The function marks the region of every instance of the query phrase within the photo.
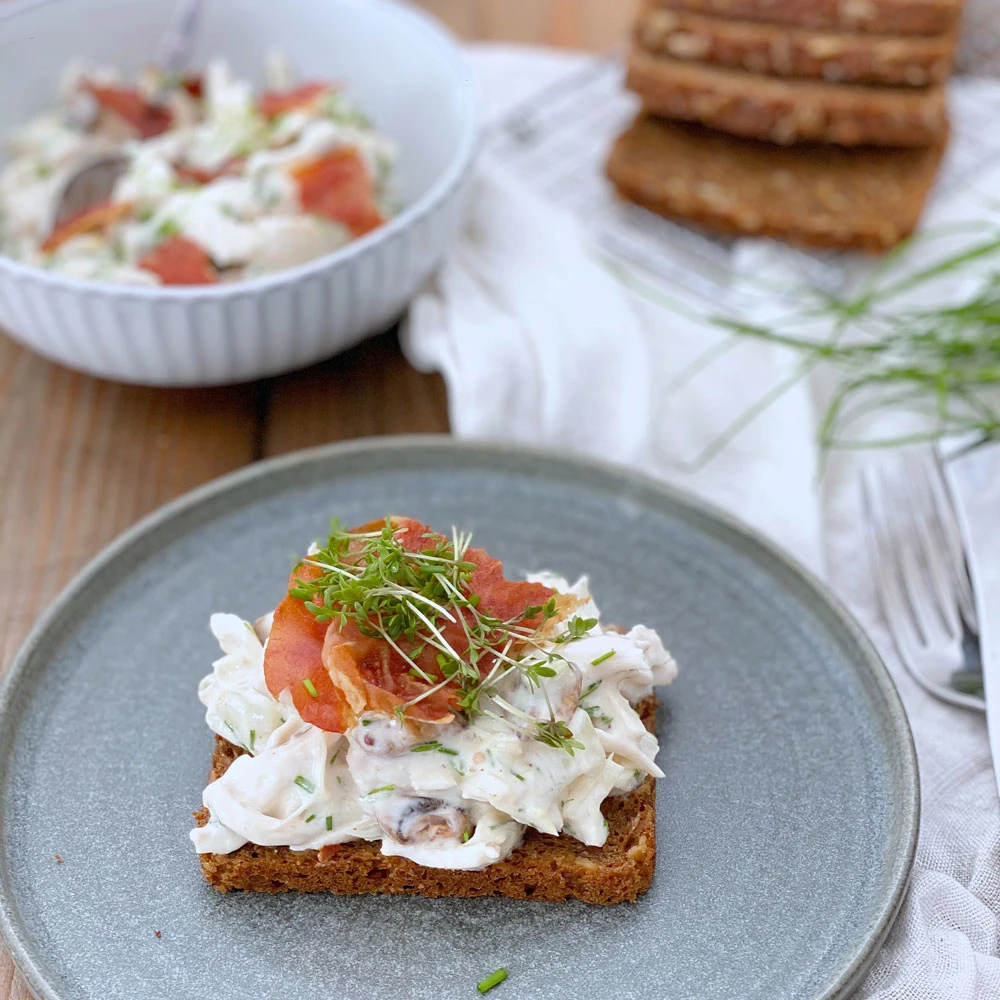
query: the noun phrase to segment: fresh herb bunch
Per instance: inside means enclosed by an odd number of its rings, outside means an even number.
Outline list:
[[[782,318],[764,327],[719,314],[698,313],[620,268],[612,269],[625,284],[648,299],[734,335],[697,356],[663,391],[667,397],[678,391],[744,340],[760,340],[790,349],[800,358],[793,372],[748,407],[689,465],[701,468],[776,400],[821,365],[832,365],[840,375],[838,387],[819,423],[818,442],[822,449],[875,448],[933,441],[950,434],[975,433],[984,438],[1000,434],[1000,269],[983,272],[1000,253],[1000,235],[995,226],[970,225],[926,233],[903,242],[877,265],[855,293],[838,295],[817,287],[768,289],[769,293],[795,297],[795,303]],[[919,429],[882,437],[857,437],[855,429],[863,417],[888,410],[920,417]],[[965,233],[971,234],[963,247],[940,252],[932,263],[918,267],[913,264],[913,251]],[[938,280],[974,278],[954,289],[936,287]],[[930,306],[912,304],[918,299],[934,302]]]
[[[541,742],[573,752],[584,747],[564,723],[556,721],[550,706],[550,720],[538,721],[502,699],[497,684],[516,670],[534,687],[544,688],[544,680],[557,672],[553,665],[562,658],[547,646],[582,637],[597,621],[573,617],[565,633],[546,641],[541,634],[558,612],[554,597],[543,605],[531,606],[512,619],[502,620],[482,610],[480,597],[469,590],[476,563],[466,559],[472,536],[454,531],[451,540],[431,532],[425,535],[427,548],[418,552],[403,547],[389,519],[380,529],[367,532],[346,532],[335,519],[327,543],[304,561],[322,572],[314,581],[297,581],[289,590],[321,622],[335,622],[342,629],[352,621],[363,635],[386,641],[408,666],[410,675],[429,686],[422,693],[396,709],[400,718],[414,705],[449,685],[455,688],[455,704],[469,722],[482,714],[510,724],[487,704],[486,699],[523,722],[515,729]],[[425,669],[418,662],[429,648],[435,652],[436,672]],[[451,625],[462,628],[461,650],[445,635]]]
[[[801,355],[803,375],[822,362],[839,368],[842,379],[819,425],[819,443],[824,449],[892,446],[936,440],[947,434],[975,432],[985,437],[1000,432],[1000,408],[994,392],[1000,387],[1000,272],[989,273],[964,294],[944,294],[941,301],[929,306],[909,306],[910,296],[932,287],[932,283],[1000,253],[1000,237],[994,232],[909,274],[893,275],[909,258],[914,241],[904,243],[878,265],[856,294],[843,297],[812,289],[802,310],[790,317],[785,329],[765,328],[717,317],[712,322],[744,338],[760,339],[793,349]],[[866,415],[889,408],[924,418],[921,429],[893,437],[860,439],[850,436],[849,429]],[[795,333],[798,323],[812,323],[819,319],[833,323],[829,335],[819,340]]]

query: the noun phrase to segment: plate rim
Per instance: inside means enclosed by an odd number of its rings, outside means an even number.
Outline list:
[[[250,463],[196,487],[151,511],[109,542],[78,571],[34,623],[0,681],[0,735],[6,731],[5,721],[14,708],[14,697],[28,672],[34,651],[62,615],[65,607],[84,594],[94,578],[152,531],[240,486],[304,467],[372,452],[386,453],[434,449],[473,456],[496,455],[558,464],[571,471],[595,473],[660,495],[698,517],[718,525],[798,578],[813,601],[826,608],[857,646],[880,693],[900,754],[898,779],[903,814],[902,849],[897,852],[890,875],[892,887],[864,944],[848,966],[826,983],[813,1000],[845,1000],[855,990],[883,944],[905,899],[917,845],[920,821],[920,780],[912,731],[898,689],[876,647],[847,606],[811,570],[752,526],[691,492],[629,468],[605,461],[514,442],[457,439],[447,434],[406,434],[351,439],[302,449]],[[31,936],[19,927],[16,903],[4,892],[9,880],[9,867],[0,841],[0,936],[33,994],[41,1000],[69,1000],[43,973],[43,963],[33,950]],[[0,743],[0,778],[6,772],[4,743]]]

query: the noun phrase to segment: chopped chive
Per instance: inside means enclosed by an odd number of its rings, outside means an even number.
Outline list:
[[[614,722],[606,713],[602,712],[599,706],[589,705],[581,706],[593,722],[610,725]]]
[[[373,721],[374,720],[368,719],[362,719],[361,721],[361,725],[365,727],[367,727],[371,725]]]
[[[173,220],[167,219],[157,229],[155,235],[158,239],[163,240],[178,235],[181,231],[180,226]]]
[[[315,818],[315,814],[311,814],[310,816],[306,818],[305,822],[308,823],[314,820]]]
[[[463,843],[468,842],[471,836],[470,832],[466,829],[463,833],[462,838]]]
[[[422,752],[437,751],[450,756],[458,756],[458,751],[444,746],[437,740],[430,740],[410,748],[410,752]]]
[[[515,778],[520,781],[524,782],[526,779],[520,774],[516,772],[512,772]]]
[[[333,755],[330,759],[330,763],[331,765],[335,763],[340,753],[340,749],[338,749]]]
[[[303,776],[299,775],[294,779],[294,783],[308,793],[311,794],[315,792],[315,785]]]
[[[326,817],[326,827],[327,831],[332,831],[333,827],[333,818],[331,814]]]
[[[378,793],[391,791],[395,788],[394,784],[390,784],[382,786],[373,789],[368,792],[367,795],[373,795]]]
[[[318,692],[313,681],[309,678],[303,679],[303,685],[311,697],[318,698]]]
[[[507,970],[504,968],[499,968],[477,984],[477,990],[481,993],[485,993],[497,986],[507,978]]]
[[[342,780],[340,776],[337,776],[337,780],[338,784],[342,784]]]
[[[251,729],[249,735],[249,750],[253,751],[256,737],[256,733],[254,729]]]
[[[592,660],[591,665],[595,666],[599,665],[609,659],[615,654],[615,650],[608,650],[608,651]]]

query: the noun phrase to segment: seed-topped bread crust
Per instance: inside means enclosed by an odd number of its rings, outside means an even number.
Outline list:
[[[874,35],[842,30],[789,27],[688,12],[667,10],[648,0],[633,30],[637,46],[653,54],[764,74],[847,83],[922,87],[945,82],[950,74],[957,38],[955,30],[939,36]]]
[[[944,87],[935,84],[924,88],[900,87],[875,87],[763,76],[744,71],[651,54],[635,48],[628,63],[627,86],[642,98],[645,110],[668,119],[694,121],[730,134],[782,144],[821,142],[850,146],[865,144],[902,147],[938,145],[946,136],[948,126]]]
[[[667,9],[708,13],[735,19],[816,28],[834,28],[880,34],[921,35],[940,35],[955,29],[960,17],[963,0],[655,0],[659,5]]]

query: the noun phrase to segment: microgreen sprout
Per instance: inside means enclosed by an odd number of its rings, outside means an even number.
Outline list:
[[[486,713],[526,735],[570,752],[582,746],[564,724],[525,717],[522,726],[489,710],[485,700],[498,700],[498,683],[517,670],[532,688],[542,687],[544,680],[555,676],[562,657],[549,647],[583,638],[597,623],[597,619],[572,617],[565,631],[553,639],[545,637],[550,621],[560,613],[555,595],[508,618],[497,617],[483,606],[482,597],[472,591],[472,579],[478,565],[469,555],[471,535],[454,530],[450,539],[432,532],[424,534],[425,547],[418,552],[404,546],[397,536],[397,526],[389,519],[375,530],[348,532],[334,520],[327,542],[304,560],[316,578],[296,581],[289,590],[320,622],[333,624],[342,631],[350,624],[363,636],[385,641],[404,662],[409,676],[427,686],[394,710],[401,721],[410,709],[448,687],[452,702],[469,722]],[[413,750],[434,750],[454,756],[458,752],[427,744]],[[509,714],[518,715],[506,704],[502,706]]]

